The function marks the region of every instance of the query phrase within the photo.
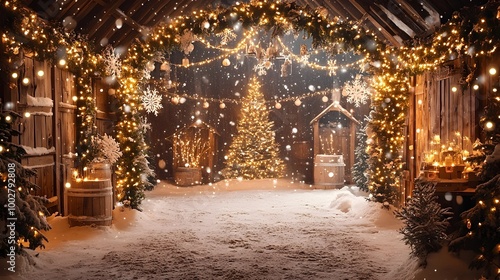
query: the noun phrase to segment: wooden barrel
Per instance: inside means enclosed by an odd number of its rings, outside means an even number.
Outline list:
[[[111,225],[112,220],[113,198],[112,199],[113,193],[111,182],[109,179],[104,180],[87,180],[72,183],[71,187],[66,189],[65,198],[67,208],[66,212],[70,226],[93,225]]]
[[[93,163],[88,167],[87,174],[87,179],[92,180],[96,179],[100,180],[105,179],[111,179],[111,168],[110,164],[106,163]]]
[[[319,186],[323,186],[326,188],[341,188],[344,184],[344,170],[345,164],[344,164],[342,155],[323,155],[319,154],[315,156],[314,167],[314,184]]]
[[[202,180],[202,173],[200,168],[179,167],[175,170],[174,175],[174,179],[176,184],[182,186],[188,186],[201,184]]]

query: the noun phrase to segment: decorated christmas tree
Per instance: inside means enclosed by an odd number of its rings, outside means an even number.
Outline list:
[[[248,93],[242,103],[241,116],[237,126],[237,133],[233,140],[225,157],[225,162],[226,166],[222,171],[222,175],[226,178],[236,178],[240,177],[244,179],[277,178],[284,175],[285,166],[282,160],[279,156],[279,147],[275,140],[275,134],[273,130],[273,122],[269,120],[269,110],[266,105],[259,81],[254,77],[250,81]]]
[[[500,277],[500,272],[498,269],[500,262],[500,233],[499,229],[500,221],[500,184],[500,144],[496,144],[493,154],[486,156],[485,163],[482,170],[481,178],[487,181],[477,186],[474,196],[476,203],[472,208],[462,213],[461,216],[463,223],[457,232],[456,238],[450,242],[449,250],[457,252],[464,249],[472,249],[477,255],[470,264],[469,267],[473,269],[482,269],[485,277],[497,279]]]
[[[13,125],[20,116],[13,112],[5,111],[0,111],[0,174],[2,185],[0,192],[0,204],[3,208],[0,212],[0,235],[1,239],[0,252],[0,256],[6,257],[10,260],[14,259],[14,264],[16,254],[20,253],[25,245],[30,249],[43,248],[44,246],[43,242],[47,240],[42,232],[51,229],[44,216],[48,214],[47,208],[44,205],[47,199],[30,194],[39,187],[30,181],[30,178],[36,175],[34,171],[24,168],[21,164],[21,157],[27,152],[20,146],[12,143],[12,137],[20,134],[17,130],[13,129]]]
[[[355,161],[352,172],[353,174],[353,180],[355,183],[361,190],[368,191],[368,179],[366,175],[366,172],[368,168],[368,162],[369,156],[366,151],[367,145],[366,141],[367,143],[366,125],[361,125],[356,135],[357,137],[357,144],[355,150]]]
[[[425,266],[428,253],[439,251],[443,243],[447,238],[446,230],[449,225],[448,221],[451,217],[450,207],[443,209],[437,201],[437,196],[435,196],[435,187],[434,183],[428,182],[416,181],[413,195],[406,205],[395,213],[396,217],[403,221],[404,225],[399,231],[403,236],[404,243],[410,246],[411,250],[411,254],[419,259],[421,265]]]

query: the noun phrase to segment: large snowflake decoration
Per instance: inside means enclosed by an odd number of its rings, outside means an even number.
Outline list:
[[[106,74],[113,78],[120,77],[121,75],[121,68],[122,64],[120,58],[120,54],[112,46],[108,45],[104,51],[103,55]]]
[[[230,41],[234,40],[237,36],[234,32],[233,29],[227,28],[221,32],[217,34],[216,35],[216,36],[221,38],[221,42],[220,44],[224,46],[225,45],[227,45]]]
[[[163,109],[163,105],[161,104],[162,98],[163,97],[157,93],[159,92],[155,89],[151,89],[149,86],[144,92],[145,93],[141,96],[141,100],[144,107],[148,113],[154,113],[156,117],[158,114],[159,109]]]
[[[345,83],[342,95],[347,96],[347,101],[352,104],[353,104],[357,107],[361,107],[361,104],[365,104],[369,100],[370,94],[370,89],[366,82],[362,79],[360,75],[357,75],[353,81],[349,81]]]

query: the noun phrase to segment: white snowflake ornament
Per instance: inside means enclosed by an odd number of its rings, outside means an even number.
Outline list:
[[[141,97],[142,104],[148,113],[154,113],[156,117],[158,115],[158,111],[164,107],[161,103],[162,99],[162,96],[157,93],[159,92],[155,89],[151,89],[149,86],[144,92],[144,93]]]
[[[234,40],[237,36],[234,32],[233,29],[227,28],[220,33],[216,34],[216,36],[221,38],[221,43],[220,43],[222,46],[227,45],[230,41]]]
[[[361,107],[361,104],[365,104],[369,100],[370,94],[370,89],[366,82],[362,79],[360,75],[357,75],[353,81],[349,81],[345,83],[342,95],[347,96],[347,101],[352,104],[353,104],[357,107]]]
[[[264,62],[260,63],[257,63],[259,64],[255,65],[254,69],[260,77],[261,76],[266,75],[267,73],[267,68],[268,70],[266,63]]]
[[[120,77],[121,75],[121,68],[122,64],[120,59],[120,55],[112,46],[108,45],[105,49],[103,54],[105,70],[106,74],[107,75],[113,78]]]

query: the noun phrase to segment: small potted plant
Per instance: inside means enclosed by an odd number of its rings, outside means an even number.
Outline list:
[[[122,155],[119,145],[114,138],[106,134],[102,135],[92,136],[92,143],[93,157],[86,171],[87,179],[111,179],[111,166],[115,164]]]

